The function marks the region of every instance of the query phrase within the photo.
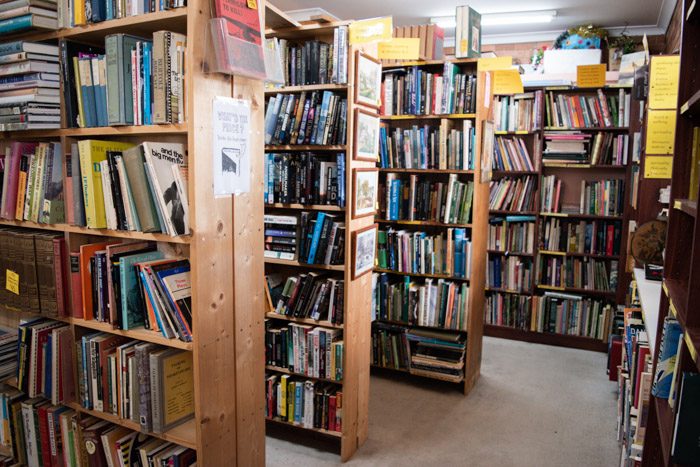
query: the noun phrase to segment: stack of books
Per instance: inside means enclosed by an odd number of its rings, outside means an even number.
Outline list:
[[[265,246],[264,257],[268,258],[288,260],[295,260],[297,251],[297,230],[298,218],[294,216],[264,214],[265,233]]]
[[[493,105],[494,125],[496,131],[501,131],[512,132],[519,131],[530,132],[538,129],[538,123],[540,120],[540,111],[543,94],[542,90],[541,91],[518,94],[511,96],[495,96]]]
[[[585,128],[608,127],[625,127],[629,125],[630,115],[630,93],[620,88],[618,95],[606,94],[602,89],[598,89],[596,94],[580,94],[582,95],[559,93],[550,90],[545,101],[546,105],[547,127],[558,128]]]
[[[534,209],[535,195],[536,179],[530,176],[515,178],[504,178],[491,181],[490,186],[490,190],[489,209],[496,211],[511,211],[515,213],[532,211]]]
[[[67,28],[87,24],[94,23],[159,11],[163,11],[188,5],[186,0],[162,0],[147,2],[132,2],[104,0],[96,0],[92,1],[88,4],[74,0],[58,0],[61,8],[60,25]]]
[[[329,156],[321,154],[305,153],[265,153],[265,199],[267,204],[280,203],[288,204],[293,203],[309,205],[326,205],[345,206],[345,152]]]
[[[347,84],[348,40],[348,26],[341,26],[334,29],[334,38],[332,44],[314,40],[301,43],[291,43],[285,39],[279,39],[279,49],[283,66],[286,86],[292,86],[326,84]]]
[[[414,347],[411,357],[411,363],[410,372],[415,375],[432,377],[457,383],[462,381],[464,377],[464,356],[466,345],[466,339],[463,335],[434,331],[414,329],[407,333],[407,339]]]
[[[498,171],[534,171],[535,169],[528,150],[524,140],[518,137],[512,138],[497,136],[495,139],[494,151],[493,168]]]
[[[286,278],[278,291],[270,290],[272,311],[280,315],[304,319],[308,318],[318,321],[325,321],[338,325],[343,323],[344,297],[344,280],[330,277],[324,274],[315,272],[308,272]]]
[[[545,144],[545,148],[542,154],[542,159],[544,164],[551,163],[564,163],[581,164],[592,163],[589,152],[589,148],[591,143],[592,134],[573,131],[569,132],[561,132],[549,133],[545,132],[544,136]]]
[[[507,252],[513,254],[534,252],[535,232],[535,216],[507,216],[505,217],[492,217],[489,221],[488,244],[488,249],[494,251]]]
[[[340,265],[344,264],[346,228],[343,215],[320,212],[316,213],[302,212],[300,222],[299,261],[308,264],[333,265]]]
[[[0,44],[0,131],[60,128],[60,92],[58,54],[58,46],[28,42],[22,40]],[[0,17],[2,17],[2,7],[17,2],[0,3]],[[37,7],[27,7],[22,9],[42,9]],[[0,20],[0,31],[2,31],[1,24],[8,20]],[[37,17],[33,13],[27,17]]]
[[[5,35],[12,34],[31,29],[55,30],[59,28],[57,5],[56,0],[20,0],[18,1],[3,1],[0,5],[0,35]]]
[[[485,324],[511,327],[516,329],[525,330],[530,330],[531,326],[531,307],[532,297],[523,295],[508,293],[491,293],[486,295],[485,318]]]
[[[613,306],[603,300],[590,298],[584,298],[580,296],[555,292],[547,292],[542,296],[533,297],[532,325],[530,330],[543,332],[590,337],[608,342],[614,311]]]

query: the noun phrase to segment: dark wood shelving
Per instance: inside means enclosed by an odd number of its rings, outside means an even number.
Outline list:
[[[539,212],[539,215],[543,217],[559,217],[564,218],[589,219],[594,220],[598,219],[603,220],[623,220],[623,216],[612,216],[598,215],[588,214],[566,213]]]
[[[629,127],[545,127],[544,130],[545,132],[554,131],[617,131],[624,132],[629,131]]]
[[[588,337],[549,333],[542,333],[534,331],[522,330],[505,326],[484,324],[484,335],[488,336],[528,342],[594,351],[601,352],[607,352],[608,344],[600,340]]]
[[[489,210],[489,214],[493,214],[511,216],[537,216],[539,212],[533,211],[522,211],[502,210]]]
[[[686,116],[695,117],[700,115],[700,90],[698,90],[682,105],[680,111],[681,115]]]
[[[578,257],[584,257],[596,259],[600,259],[619,260],[621,256],[617,255],[610,255],[590,253],[566,252],[550,250],[539,250],[539,253],[543,255],[557,256]]]
[[[412,220],[397,220],[375,219],[375,222],[382,224],[392,224],[412,226],[421,227],[430,227],[453,228],[472,228],[472,223],[462,224],[455,224],[439,222],[435,221]]]
[[[466,330],[455,329],[451,329],[438,326],[420,325],[408,323],[400,321],[381,319],[377,318],[377,322],[400,326],[410,329],[423,329],[427,330],[444,332],[449,333],[466,333]]]
[[[473,175],[475,171],[471,170],[449,169],[425,169],[403,168],[379,168],[379,173],[398,173],[421,174],[456,174]]]
[[[686,199],[678,199],[674,201],[674,208],[694,218],[697,217],[697,201],[694,201]]]
[[[590,295],[594,295],[608,297],[612,298],[616,295],[616,291],[605,291],[586,289],[582,288],[553,286],[544,284],[536,284],[536,287],[543,290],[548,291],[558,292],[572,294]]]
[[[414,277],[418,277],[440,279],[444,279],[454,281],[465,282],[469,282],[469,279],[456,277],[442,274],[426,274],[406,272],[391,270],[389,269],[375,268],[374,271],[380,273],[384,273],[396,275],[401,275]]]
[[[536,255],[533,253],[522,252],[512,251],[504,251],[488,249],[486,253],[505,256],[514,256],[529,257],[533,257]]]

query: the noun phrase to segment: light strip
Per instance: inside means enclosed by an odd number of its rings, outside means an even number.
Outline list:
[[[481,18],[481,26],[511,25],[518,24],[526,24],[549,23],[557,16],[557,10],[545,10],[543,11],[511,12],[507,13],[484,14]],[[456,20],[455,16],[443,16],[430,18],[430,22],[436,24],[444,29],[453,29],[456,25]]]

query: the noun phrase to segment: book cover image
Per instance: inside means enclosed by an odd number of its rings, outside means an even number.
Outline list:
[[[259,12],[257,2],[253,2],[246,0],[215,0],[216,15],[226,20],[227,30],[230,35],[236,38],[262,46]],[[256,5],[255,9],[250,7],[251,4]]]
[[[149,177],[160,207],[171,234],[182,235],[189,233],[189,226],[185,214],[187,200],[180,196],[174,174],[171,167],[175,164],[179,166],[187,166],[187,157],[184,145],[177,143],[156,143],[148,142],[143,144],[144,150],[144,155],[148,169]]]

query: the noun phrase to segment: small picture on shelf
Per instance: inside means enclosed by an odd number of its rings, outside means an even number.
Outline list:
[[[353,259],[353,280],[373,270],[375,255],[377,234],[378,224],[373,224],[352,233]]]
[[[356,58],[355,97],[355,103],[364,105],[378,110],[380,106],[380,98],[382,69],[380,61],[360,51],[357,51]]]
[[[355,138],[353,159],[362,161],[377,162],[379,150],[379,138],[380,120],[377,114],[358,108],[355,111]]]
[[[495,135],[493,122],[484,121],[483,126],[483,145],[481,159],[481,182],[483,183],[490,182],[492,177],[492,171],[494,147],[494,141]]]
[[[378,170],[374,168],[368,168],[364,169],[353,169],[353,186],[354,200],[352,217],[354,218],[367,216],[375,214],[378,189]]]

